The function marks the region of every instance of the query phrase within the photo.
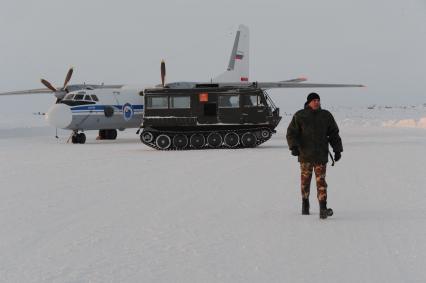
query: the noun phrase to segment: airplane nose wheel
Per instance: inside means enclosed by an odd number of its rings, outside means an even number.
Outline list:
[[[86,140],[86,135],[83,133],[78,133],[76,132],[73,134],[71,139],[73,144],[84,144]]]

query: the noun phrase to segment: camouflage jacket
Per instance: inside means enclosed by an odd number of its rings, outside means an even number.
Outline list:
[[[343,148],[341,139],[339,135],[339,130],[334,118],[330,112],[322,109],[314,110],[307,106],[303,109],[298,111],[293,117],[288,127],[286,136],[288,144],[290,150],[296,147],[300,153],[298,160],[301,162],[328,163],[328,144],[330,144],[334,152],[343,152]]]

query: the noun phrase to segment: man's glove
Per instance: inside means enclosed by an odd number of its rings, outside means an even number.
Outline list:
[[[341,152],[335,152],[334,159],[336,162],[340,160],[341,158]]]
[[[300,154],[300,153],[297,147],[293,147],[291,150],[291,154],[294,156],[299,156]]]

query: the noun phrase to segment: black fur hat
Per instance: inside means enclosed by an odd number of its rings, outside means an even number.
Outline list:
[[[311,93],[307,96],[307,100],[305,105],[309,104],[312,100],[317,99],[321,100],[320,99],[320,96],[316,93]]]

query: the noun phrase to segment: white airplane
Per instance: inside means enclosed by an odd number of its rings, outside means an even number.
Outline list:
[[[143,98],[139,94],[143,88],[139,89],[135,88],[127,88],[124,86],[120,88],[113,88],[83,89],[76,91],[69,92],[61,101],[53,105],[47,113],[46,118],[49,124],[56,128],[71,130],[74,131],[71,138],[73,143],[85,143],[86,138],[84,132],[90,130],[99,130],[99,134],[98,139],[104,139],[113,140],[117,138],[117,129],[122,130],[129,128],[138,128],[142,122],[143,114]]]
[[[84,131],[93,130],[99,130],[98,139],[117,139],[117,130],[123,130],[129,128],[139,128],[143,118],[143,91],[147,86],[105,85],[88,85],[84,84],[68,85],[73,73],[72,67],[67,74],[63,87],[55,88],[49,81],[42,79],[41,81],[47,88],[0,93],[0,95],[10,95],[44,93],[52,91],[57,99],[55,104],[51,106],[46,115],[47,122],[53,127],[72,131],[72,143],[85,143],[86,139]],[[249,30],[245,25],[240,25],[236,35],[227,70],[211,81],[219,82],[247,81],[249,76]],[[196,82],[175,82],[164,85],[165,66],[162,62],[162,71],[163,87],[184,87],[188,85],[196,84]]]

